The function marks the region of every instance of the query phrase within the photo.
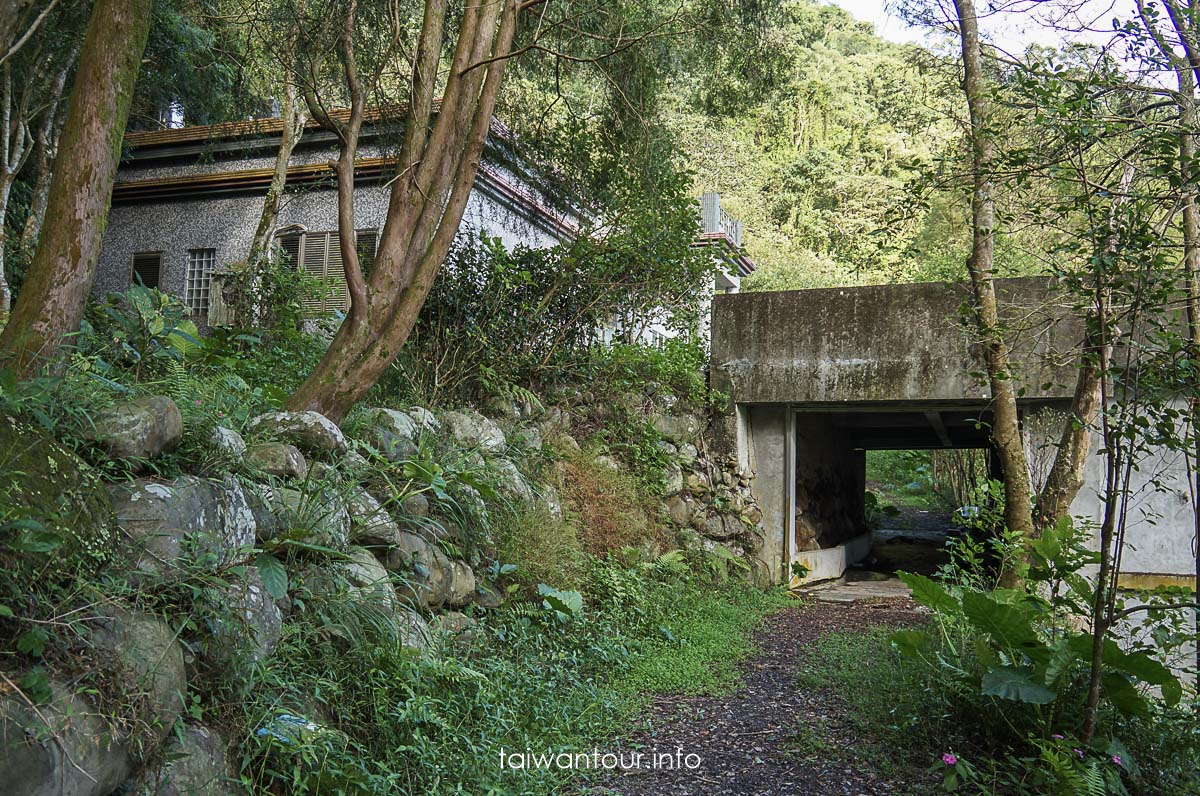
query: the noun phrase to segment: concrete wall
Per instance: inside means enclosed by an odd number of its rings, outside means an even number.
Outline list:
[[[713,300],[712,379],[715,388],[731,395],[737,403],[810,403],[890,401],[953,401],[985,399],[989,394],[987,384],[971,373],[983,371],[977,348],[958,319],[961,304],[970,297],[966,286],[929,283],[720,295]],[[1077,322],[1055,304],[1049,279],[1030,278],[998,281],[998,291],[1014,330],[1016,374],[1028,398],[1070,397],[1076,372],[1067,356],[1082,338]]]
[[[1160,448],[1156,453],[1140,458],[1130,476],[1127,523],[1127,545],[1122,555],[1122,570],[1128,580],[1150,588],[1161,583],[1183,582],[1194,576],[1194,531],[1191,498],[1186,460],[1182,454]],[[1071,507],[1071,515],[1085,519],[1098,526],[1103,519],[1106,460],[1099,435],[1093,434],[1090,455],[1085,467],[1085,481]],[[1054,440],[1046,438],[1041,423],[1027,423],[1027,448],[1034,450],[1040,448],[1053,454]],[[1175,407],[1183,415],[1186,411],[1186,403],[1177,400]],[[1037,431],[1042,431],[1041,437],[1034,436]]]
[[[714,423],[714,445],[720,453],[751,451],[757,472],[752,486],[768,517],[765,523],[769,556],[783,555],[787,514],[772,514],[788,500],[787,414],[797,408],[815,412],[798,414],[795,452],[798,547],[815,535],[822,549],[854,535],[853,517],[861,517],[862,459],[818,411],[836,412],[852,405],[886,426],[890,412],[982,411],[991,392],[977,374],[984,371],[977,347],[958,319],[961,303],[970,298],[966,286],[918,284],[715,296],[711,376],[713,387],[731,396],[726,414]],[[1044,403],[1060,404],[1072,395],[1076,373],[1073,354],[1083,334],[1076,320],[1055,299],[1052,280],[1034,278],[998,281],[1007,335],[1014,343],[1015,376],[1026,392],[1021,404],[1031,409]],[[1142,462],[1135,472],[1123,569],[1133,576],[1178,583],[1194,573],[1194,526],[1184,459],[1165,451]],[[1103,512],[1104,462],[1095,441],[1082,489],[1071,511],[1099,522]]]
[[[752,407],[745,410],[745,451],[751,471],[755,473],[752,482],[752,490],[763,512],[762,520],[764,540],[758,556],[772,583],[781,583],[784,576],[785,539],[787,515],[789,511],[787,482],[789,470],[787,463],[787,412],[781,407]]]
[[[865,451],[850,448],[845,438],[819,413],[801,413],[795,417],[795,513],[794,536],[790,550],[797,552],[834,547],[868,530],[864,520]]]

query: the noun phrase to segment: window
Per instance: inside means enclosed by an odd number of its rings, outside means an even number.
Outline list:
[[[208,312],[212,269],[215,259],[215,249],[191,249],[188,253],[188,263],[185,301],[195,317],[205,317]]]
[[[339,235],[336,231],[287,235],[280,238],[280,247],[310,276],[322,281],[327,288],[319,297],[305,300],[305,314],[318,315],[334,311],[346,312],[349,308],[349,295],[345,280]],[[374,228],[356,231],[356,248],[364,275],[369,274],[378,240],[378,233]]]
[[[133,254],[131,273],[131,284],[141,284],[148,288],[159,288],[162,260],[162,252],[141,252]]]

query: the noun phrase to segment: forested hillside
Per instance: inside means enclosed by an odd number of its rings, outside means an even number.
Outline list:
[[[884,41],[842,9],[808,0],[783,3],[760,23],[757,44],[735,39],[717,48],[710,64],[697,64],[673,79],[669,115],[699,190],[718,190],[728,211],[747,225],[747,250],[760,269],[745,289],[760,290],[959,278],[969,242],[966,232],[967,193],[936,190],[926,203],[916,198],[935,182],[941,159],[955,156],[963,140],[957,123],[961,101],[953,73],[924,49]]]

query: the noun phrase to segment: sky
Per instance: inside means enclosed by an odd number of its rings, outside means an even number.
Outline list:
[[[1063,43],[1063,35],[1040,23],[1037,16],[1052,6],[1048,3],[1044,4],[1031,0],[1024,12],[1000,14],[981,19],[980,27],[984,35],[996,45],[1010,52],[1019,53],[1032,43],[1054,45]],[[924,30],[911,28],[899,16],[889,12],[888,6],[894,4],[886,0],[829,0],[861,20],[873,23],[880,37],[897,42],[921,42],[927,34]],[[1100,43],[1109,39],[1113,14],[1125,15],[1132,6],[1132,0],[1084,0],[1070,22],[1072,28],[1087,27],[1094,29],[1094,33],[1073,36],[1077,40],[1082,39]],[[981,0],[980,7],[986,7],[986,0]]]

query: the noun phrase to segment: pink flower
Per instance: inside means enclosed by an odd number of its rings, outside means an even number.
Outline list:
[[[1122,758],[1118,755],[1111,755],[1111,759],[1113,763],[1119,766],[1123,766]]]
[[[1080,759],[1084,759],[1085,756],[1083,751],[1080,749],[1076,748],[1072,751],[1074,751]]]
[[[956,756],[952,753],[947,752],[942,755],[942,760],[945,765],[949,766],[953,766],[957,764],[958,760]]]
[[[200,406],[201,404],[201,400],[197,399],[194,402],[196,406]]]
[[[1052,738],[1056,740],[1063,740],[1064,736],[1060,734],[1054,734],[1053,733]]]

